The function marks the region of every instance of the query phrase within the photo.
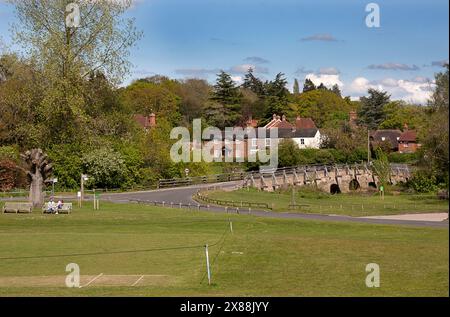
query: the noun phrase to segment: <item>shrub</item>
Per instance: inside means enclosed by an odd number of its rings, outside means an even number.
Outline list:
[[[428,193],[437,191],[438,188],[436,184],[436,179],[434,175],[428,175],[422,172],[418,172],[408,181],[407,186],[413,189],[417,192],[422,193]]]

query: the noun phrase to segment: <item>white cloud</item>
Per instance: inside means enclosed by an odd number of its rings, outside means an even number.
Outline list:
[[[357,99],[362,96],[367,95],[367,91],[369,88],[387,91],[391,95],[391,99],[396,100],[402,100],[413,103],[425,104],[431,95],[434,84],[426,78],[422,77],[417,77],[409,80],[401,79],[385,78],[380,80],[370,81],[366,78],[362,77],[356,77],[345,90],[344,93],[351,96],[353,99]]]
[[[243,83],[243,79],[242,76],[231,76],[231,78],[236,84],[241,85]]]
[[[334,85],[337,84],[341,89],[344,85],[344,84],[340,79],[340,77],[337,73],[336,75],[330,74],[318,74],[310,73],[305,76],[305,80],[307,78],[311,80],[316,86],[320,85],[322,82],[326,87],[330,88]]]

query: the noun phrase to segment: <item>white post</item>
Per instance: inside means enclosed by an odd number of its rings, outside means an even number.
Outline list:
[[[232,234],[233,232],[233,225],[231,219],[230,221],[230,230]]]
[[[208,281],[208,285],[211,285],[211,275],[210,266],[209,257],[208,246],[206,243],[205,248],[206,259],[207,271]]]

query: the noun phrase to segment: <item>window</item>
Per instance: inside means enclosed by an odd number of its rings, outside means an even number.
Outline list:
[[[301,145],[305,145],[305,139],[300,139],[300,143]]]
[[[381,140],[384,141],[387,139],[384,137],[382,137]]]
[[[271,145],[271,139],[270,138],[266,138],[265,141],[265,145],[266,147],[270,147]]]

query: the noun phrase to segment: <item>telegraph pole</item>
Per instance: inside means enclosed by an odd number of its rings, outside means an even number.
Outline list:
[[[370,130],[371,129],[367,128],[367,147],[368,153],[367,155],[368,165],[370,165],[370,160],[371,156],[370,149]]]

